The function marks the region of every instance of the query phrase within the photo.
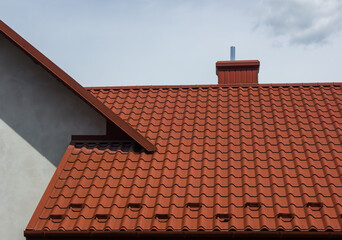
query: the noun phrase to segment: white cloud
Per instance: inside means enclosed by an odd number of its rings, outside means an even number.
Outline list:
[[[273,35],[290,44],[305,45],[326,43],[330,38],[338,33],[342,30],[342,0],[262,0],[260,3],[260,12],[257,27],[266,30]]]

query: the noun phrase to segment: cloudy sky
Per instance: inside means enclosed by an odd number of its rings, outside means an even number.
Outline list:
[[[236,60],[247,60],[258,59],[261,63],[259,83],[316,82],[342,82],[342,77],[340,73],[342,52],[342,0],[161,0],[51,0],[0,0],[0,15],[2,20],[65,71],[84,86],[148,85],[177,84],[216,84],[215,62],[219,60],[229,60],[229,46],[236,46]]]

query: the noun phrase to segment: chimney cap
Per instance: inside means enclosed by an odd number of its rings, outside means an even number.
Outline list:
[[[256,60],[240,60],[236,61],[217,61],[216,63],[216,67],[225,67],[229,68],[230,67],[234,68],[237,67],[258,67],[258,69],[260,65],[260,61]]]

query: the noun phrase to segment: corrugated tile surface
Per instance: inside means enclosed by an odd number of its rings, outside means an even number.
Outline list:
[[[69,146],[63,168],[32,229],[39,230],[219,230],[327,230],[342,231],[342,195],[342,118],[342,85],[295,86],[212,87],[134,88],[91,89],[91,93],[140,132],[144,136],[158,147],[158,151],[152,154],[136,151],[132,143],[127,142],[117,143],[82,142]]]

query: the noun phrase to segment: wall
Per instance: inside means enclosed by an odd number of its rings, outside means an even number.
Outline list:
[[[20,240],[24,239],[23,232],[27,225],[68,144],[72,135],[93,135],[105,134],[105,119],[70,90],[0,34],[0,171],[0,235],[2,239]]]

